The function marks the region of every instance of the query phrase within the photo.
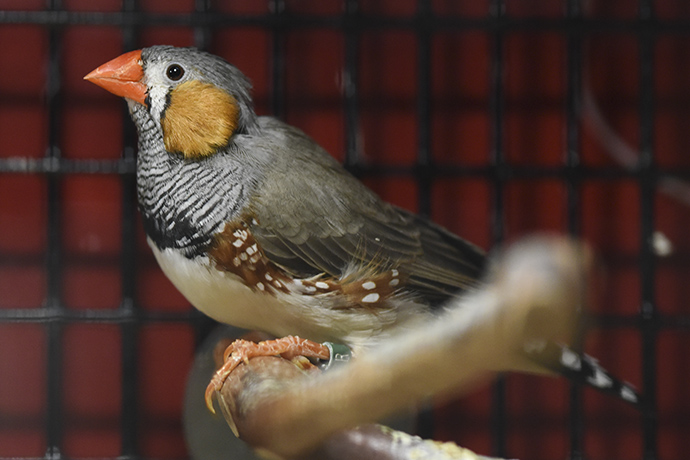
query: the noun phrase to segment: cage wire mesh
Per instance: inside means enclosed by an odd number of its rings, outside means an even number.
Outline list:
[[[534,231],[554,231],[584,237],[601,256],[602,289],[592,306],[594,327],[583,345],[617,375],[634,382],[648,397],[641,413],[605,396],[552,379],[513,375],[458,401],[438,406],[424,421],[424,431],[486,454],[535,459],[685,459],[685,435],[689,432],[688,369],[683,357],[688,349],[688,168],[690,85],[690,7],[682,0],[507,1],[399,0],[290,1],[0,0],[0,443],[0,458],[187,458],[180,420],[185,377],[197,345],[211,324],[192,309],[160,273],[147,249],[136,209],[135,189],[136,137],[122,102],[81,80],[87,72],[124,51],[154,44],[197,46],[228,58],[252,79],[257,112],[278,116],[306,131],[386,200],[426,215],[485,249]]]

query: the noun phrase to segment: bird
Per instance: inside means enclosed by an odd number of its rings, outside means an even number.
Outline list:
[[[163,272],[193,306],[216,321],[280,337],[264,344],[263,352],[296,354],[307,349],[317,357],[324,353],[320,342],[342,343],[356,350],[368,348],[398,331],[435,315],[455,295],[478,288],[487,266],[485,251],[424,217],[383,201],[304,132],[276,118],[254,113],[250,81],[240,70],[222,58],[198,49],[157,45],[125,53],[98,67],[83,78],[125,99],[138,132],[137,187],[139,208],[148,243]],[[616,394],[628,401],[636,403],[639,395],[628,385],[613,378],[592,359],[572,359],[572,352],[566,348],[548,351],[564,355],[558,372]],[[211,392],[218,389],[227,373],[210,384],[205,399],[211,411]],[[226,351],[226,356],[253,345],[240,342]]]

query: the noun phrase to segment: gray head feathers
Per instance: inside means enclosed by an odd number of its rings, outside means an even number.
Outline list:
[[[142,57],[145,74],[148,68],[159,66],[163,69],[162,64],[179,64],[185,69],[185,76],[177,82],[169,81],[170,87],[189,79],[195,79],[213,84],[225,90],[236,99],[240,109],[238,133],[254,133],[258,130],[257,117],[254,111],[250,92],[252,85],[248,78],[238,69],[220,57],[211,54],[194,48],[180,48],[164,45],[158,45],[142,49]]]

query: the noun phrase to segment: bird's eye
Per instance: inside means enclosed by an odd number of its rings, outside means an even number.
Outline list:
[[[173,81],[178,81],[183,77],[185,72],[182,66],[178,64],[171,64],[166,70],[166,77]]]

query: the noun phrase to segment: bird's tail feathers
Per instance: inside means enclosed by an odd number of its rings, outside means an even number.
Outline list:
[[[574,382],[592,387],[604,393],[612,395],[625,401],[637,407],[641,406],[641,396],[632,384],[621,380],[612,375],[600,365],[596,359],[586,354],[577,352],[564,345],[548,341],[539,341],[525,345],[524,351],[528,358],[537,364],[565,377]]]

